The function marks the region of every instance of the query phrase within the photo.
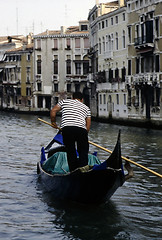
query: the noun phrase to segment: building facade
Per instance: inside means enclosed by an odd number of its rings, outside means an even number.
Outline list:
[[[97,111],[92,114],[102,118],[127,118],[128,114],[126,102],[127,96],[127,91],[125,81],[127,66],[127,20],[126,7],[124,6],[124,2],[120,1],[118,4],[118,1],[109,3],[96,5],[90,12],[88,18],[90,22],[90,38],[91,48],[89,53],[91,62],[92,69],[92,73],[90,78],[94,80],[94,93],[96,93],[97,104]]]
[[[34,108],[40,111],[48,110],[54,105],[61,99],[66,98],[70,98],[73,91],[82,91],[85,96],[86,104],[89,105],[89,92],[87,82],[88,84],[89,62],[88,55],[87,55],[89,47],[89,32],[88,21],[80,21],[78,26],[74,26],[67,28],[63,27],[58,31],[47,31],[34,37],[34,50],[35,54],[34,59]]]
[[[33,50],[32,37],[30,34],[27,38],[23,37],[24,38],[12,37],[8,38],[9,42],[5,42],[6,48],[3,52],[3,56],[0,62],[0,89],[1,103],[0,105],[2,109],[10,109],[24,111],[28,111],[32,110],[32,105],[33,105],[32,101],[33,95],[32,97],[33,87]],[[12,40],[16,40],[19,44],[12,43]],[[4,42],[1,46],[0,47],[4,47]]]
[[[128,98],[128,117],[130,118],[152,120],[162,120],[162,102],[161,98],[162,80],[162,16],[162,2],[157,0],[149,0],[141,1],[137,0],[135,1],[128,1],[127,4],[128,26],[128,74],[127,78]]]
[[[162,120],[162,106],[161,95],[162,75],[161,77],[162,62],[161,49],[162,45],[161,32],[162,34],[161,16],[162,2],[157,0],[156,1],[148,0],[131,0],[126,2],[120,1],[102,4],[96,4],[89,14],[88,19],[90,23],[90,48],[89,55],[92,72],[89,77],[92,83],[91,91],[92,95],[91,102],[93,106],[96,101],[96,111],[93,111],[93,115],[100,118],[129,121],[152,121],[157,120],[157,126]]]

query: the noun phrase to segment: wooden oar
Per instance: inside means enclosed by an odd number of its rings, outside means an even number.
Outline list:
[[[145,169],[145,170],[150,172],[155,175],[162,178],[162,175],[146,167],[131,160],[127,158],[122,156],[122,159],[131,163],[141,168]],[[105,148],[97,144],[90,141],[89,140],[89,144],[93,145],[109,153],[112,153],[112,151]],[[46,121],[39,118],[38,119],[38,120],[44,123],[49,125],[54,128],[61,130],[62,129],[57,126],[56,127],[54,126],[50,123]]]
[[[157,176],[162,178],[162,175],[146,167],[131,160],[127,158],[122,156],[122,159],[131,163],[146,170],[147,171],[148,171]],[[111,153],[113,152],[97,144],[90,141],[89,142],[89,143],[107,152]]]
[[[48,122],[40,118],[38,118],[38,120],[56,129],[62,130],[61,129],[61,128],[56,125],[57,126],[55,126]]]

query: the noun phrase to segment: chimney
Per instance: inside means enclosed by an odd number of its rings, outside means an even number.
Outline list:
[[[125,5],[125,0],[118,0],[119,7],[124,7]]]
[[[65,26],[61,26],[61,34],[65,34],[66,32],[66,27]]]

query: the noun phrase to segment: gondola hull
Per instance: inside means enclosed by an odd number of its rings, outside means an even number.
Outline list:
[[[95,203],[102,202],[111,197],[117,189],[119,187],[123,184],[123,175],[121,171],[115,172],[112,170],[107,169],[98,171],[93,171],[93,170],[86,172],[81,172],[77,170],[70,174],[60,175],[52,175],[45,172],[39,163],[39,167],[41,176],[41,180],[45,186],[46,190],[51,193],[56,199],[69,200],[85,203]]]
[[[124,183],[124,174],[122,168],[122,164],[120,148],[120,141],[118,136],[118,141],[114,150],[110,157],[105,161],[106,165],[105,169],[100,168],[94,169],[93,168],[88,171],[82,172],[79,168],[70,173],[62,174],[51,174],[46,172],[42,167],[41,161],[38,163],[37,170],[41,178],[41,182],[43,183],[47,191],[53,195],[55,199],[67,200],[79,202],[84,203],[98,203],[103,202],[110,198],[114,193],[117,189],[119,187]]]

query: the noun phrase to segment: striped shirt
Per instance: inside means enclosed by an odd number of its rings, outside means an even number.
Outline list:
[[[87,117],[91,117],[91,112],[89,108],[83,103],[76,99],[67,99],[59,102],[58,105],[61,108],[62,112],[62,117],[61,128],[68,126],[75,126],[80,127],[86,129],[86,119]]]

